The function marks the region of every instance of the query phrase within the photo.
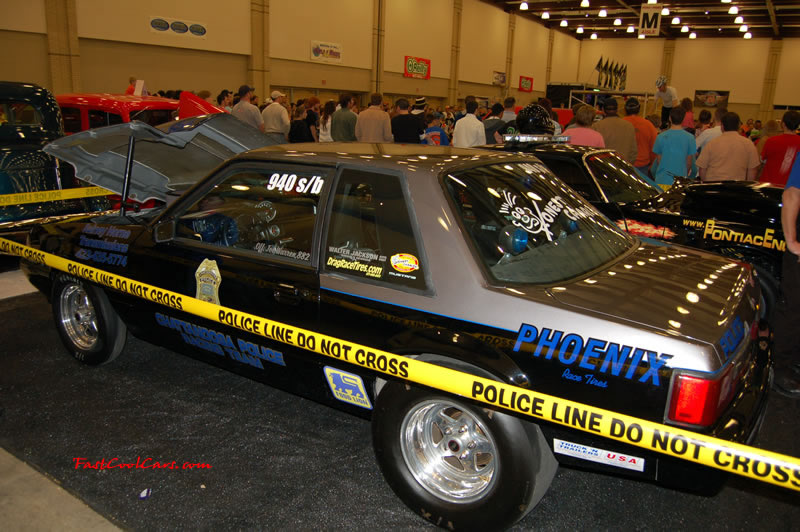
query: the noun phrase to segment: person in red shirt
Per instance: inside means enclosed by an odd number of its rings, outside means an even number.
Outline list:
[[[764,144],[760,155],[764,165],[759,180],[761,182],[771,183],[782,187],[786,185],[788,176],[800,147],[800,136],[795,133],[800,123],[800,111],[787,111],[782,118],[781,125],[784,133],[767,139]]]
[[[640,103],[638,99],[634,97],[629,97],[625,103],[625,110],[626,116],[622,119],[631,123],[634,127],[636,136],[637,148],[637,153],[636,160],[632,163],[644,176],[648,176],[649,167],[655,157],[652,151],[658,132],[652,123],[648,120],[638,115],[640,108]]]
[[[127,95],[131,95],[133,94],[135,90],[135,86],[137,79],[136,77],[130,77],[129,80],[129,85],[126,89],[125,94]]]

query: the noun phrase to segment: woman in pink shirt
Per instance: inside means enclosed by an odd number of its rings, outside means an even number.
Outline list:
[[[693,105],[692,101],[688,98],[683,98],[680,103],[681,107],[683,107],[686,112],[685,118],[681,124],[683,128],[691,133],[695,133],[695,125],[693,111]]]
[[[569,138],[569,143],[575,145],[582,145],[602,148],[606,147],[602,136],[598,131],[591,129],[594,117],[596,113],[594,108],[588,105],[582,105],[575,113],[575,118],[576,126],[566,129],[563,135]]]

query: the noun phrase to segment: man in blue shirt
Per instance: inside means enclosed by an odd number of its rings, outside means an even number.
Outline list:
[[[655,163],[656,167],[655,176],[656,183],[664,188],[671,186],[676,176],[688,178],[691,174],[695,155],[697,150],[694,136],[684,130],[682,124],[686,111],[679,106],[672,109],[669,114],[670,129],[659,134],[656,139],[653,150],[656,155]]]
[[[782,298],[776,309],[774,335],[774,357],[776,373],[775,385],[777,390],[784,395],[795,398],[800,398],[800,329],[798,325],[800,318],[800,243],[797,239],[798,233],[798,215],[800,211],[800,158],[796,158],[784,190],[782,199],[781,220],[786,246],[783,257],[781,286]]]

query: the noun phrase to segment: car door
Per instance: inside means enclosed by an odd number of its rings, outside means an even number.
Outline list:
[[[225,167],[173,207],[166,219],[150,233],[143,234],[129,254],[129,269],[137,279],[175,292],[302,328],[314,330],[318,324],[319,281],[316,243],[321,208],[333,172],[332,168],[262,161],[241,161]],[[244,324],[252,333],[236,328],[232,317],[224,318],[225,324],[196,317],[177,309],[136,300],[127,308],[126,319],[134,333],[154,342],[305,395],[313,396],[313,390],[303,389],[301,376],[318,363],[318,356],[264,336],[251,324]],[[172,230],[169,238],[157,243],[154,234],[161,240],[168,229]]]

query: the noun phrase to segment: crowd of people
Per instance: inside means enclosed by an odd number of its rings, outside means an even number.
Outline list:
[[[785,111],[781,121],[771,120],[763,128],[760,120],[749,119],[743,125],[738,114],[720,106],[712,113],[704,108],[695,118],[690,98],[679,100],[675,88],[667,85],[663,76],[656,81],[656,102],[661,101],[661,115],[651,114],[645,118],[640,116],[641,104],[636,97],[628,97],[624,103],[625,117],[619,118],[617,98],[609,98],[600,103],[601,112],[593,106],[578,103],[573,109],[574,115],[573,122],[566,126],[564,134],[574,144],[611,148],[636,167],[641,174],[650,178],[663,187],[671,186],[677,178],[699,179],[703,181],[756,180],[782,186],[786,184],[791,166],[800,147],[800,137],[796,133],[800,123],[800,113],[796,111]]]

